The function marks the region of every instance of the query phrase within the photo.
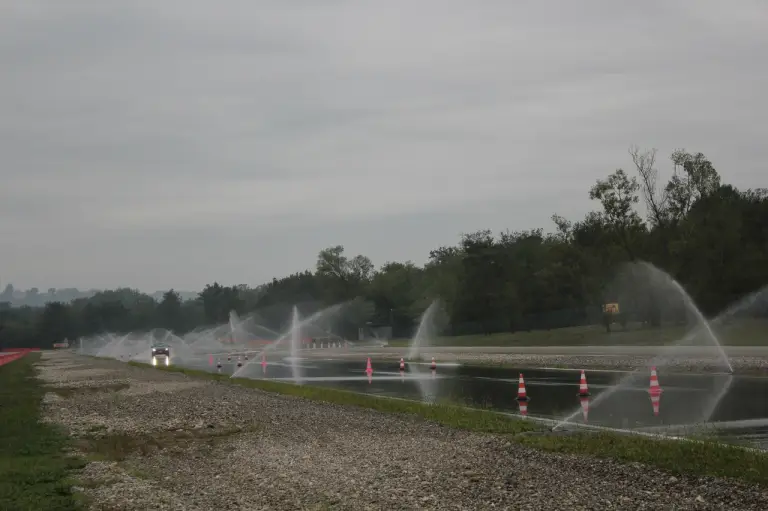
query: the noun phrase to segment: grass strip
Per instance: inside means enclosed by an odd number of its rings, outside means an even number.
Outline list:
[[[26,510],[35,511],[80,509],[81,499],[71,491],[70,470],[84,467],[84,460],[65,455],[63,451],[69,440],[66,434],[54,426],[41,422],[41,402],[45,392],[43,385],[36,377],[34,365],[41,357],[40,353],[31,353],[0,368],[0,510]]]
[[[451,427],[481,432],[502,434],[511,441],[544,451],[585,455],[616,460],[627,463],[637,462],[660,468],[674,475],[715,476],[735,479],[768,487],[768,453],[717,442],[711,439],[684,441],[610,432],[551,433],[535,422],[518,419],[490,411],[473,409],[451,404],[432,405],[424,403],[365,395],[342,390],[279,382],[230,377],[205,371],[174,366],[158,366],[159,370],[176,372],[191,376],[329,403],[362,407],[390,413],[402,413],[416,415]],[[148,364],[130,361],[129,364],[142,367],[153,367]]]
[[[746,482],[768,487],[768,453],[717,442],[710,439],[686,441],[680,441],[627,434],[625,435],[608,432],[596,432],[565,435],[516,436],[516,441],[524,445],[542,450],[553,452],[588,455],[601,458],[608,458],[628,463],[637,462],[656,467],[676,475],[712,476],[736,479]]]

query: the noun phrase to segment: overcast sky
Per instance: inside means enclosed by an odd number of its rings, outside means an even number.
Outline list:
[[[367,254],[377,266],[389,260],[425,261],[431,248],[457,242],[461,232],[550,227],[553,212],[577,221],[592,207],[586,193],[595,180],[620,167],[633,169],[626,149],[632,144],[659,149],[659,170],[665,178],[672,169],[667,156],[676,147],[705,152],[727,182],[743,187],[767,186],[768,136],[768,4],[762,0],[543,1],[539,2],[425,0],[397,1],[28,0],[2,3],[0,35],[0,281],[22,287],[136,287],[148,291],[171,288],[195,290],[212,281],[255,284],[313,266],[319,249],[341,243],[350,254]]]

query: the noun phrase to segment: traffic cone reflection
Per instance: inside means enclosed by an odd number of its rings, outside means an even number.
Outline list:
[[[266,372],[267,362],[266,363],[266,358],[264,354],[262,354],[261,365],[263,372]]]
[[[661,395],[662,389],[660,386],[658,378],[657,371],[654,365],[651,369],[650,384],[649,393],[652,395]]]
[[[527,415],[528,404],[527,400],[518,400],[519,410],[520,414],[524,417],[528,416]]]
[[[649,392],[654,415],[658,417],[660,408],[660,397],[662,393],[662,389],[659,383],[656,367],[651,367],[650,385]]]
[[[519,377],[517,400],[520,401],[528,401],[529,399],[527,395],[523,374],[520,372]]]
[[[579,399],[580,401],[582,412],[583,419],[586,424],[588,421],[589,405],[589,401],[590,401],[589,397],[580,397]]]
[[[654,416],[658,416],[659,415],[660,407],[660,400],[661,394],[651,394],[650,397],[651,402],[653,410]]]

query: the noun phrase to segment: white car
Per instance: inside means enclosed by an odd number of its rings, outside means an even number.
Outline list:
[[[165,365],[168,366],[170,365],[170,347],[165,345],[156,345],[151,347],[151,357],[153,366],[158,366],[158,359],[163,360]]]

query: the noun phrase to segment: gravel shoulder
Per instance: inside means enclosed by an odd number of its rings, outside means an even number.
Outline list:
[[[425,509],[655,509],[768,509],[768,491],[716,478],[677,478],[648,467],[582,457],[545,453],[513,444],[500,437],[450,429],[420,419],[310,401],[124,364],[117,361],[86,358],[63,352],[43,354],[39,377],[52,387],[44,403],[45,420],[67,427],[79,449],[93,460],[79,476],[80,490],[91,499],[92,509],[139,510]]]

